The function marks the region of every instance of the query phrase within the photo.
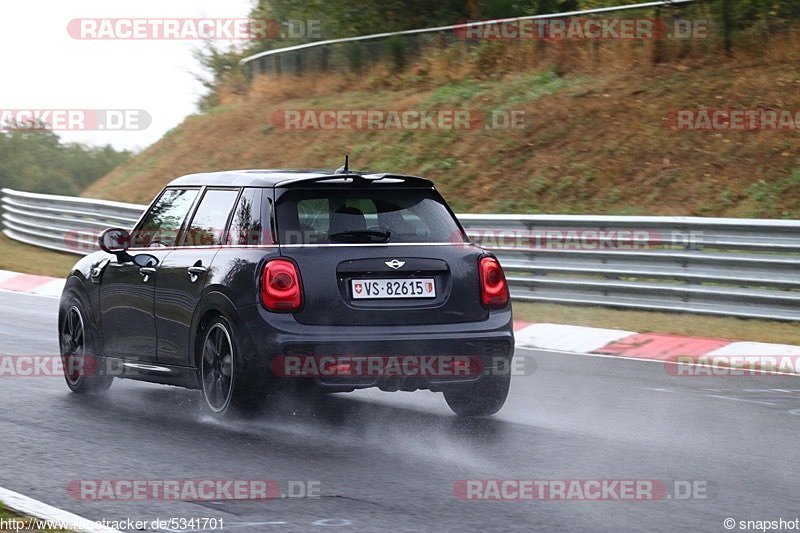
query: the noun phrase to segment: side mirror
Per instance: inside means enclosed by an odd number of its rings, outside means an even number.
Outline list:
[[[100,236],[98,240],[99,247],[105,252],[116,255],[119,261],[131,260],[127,253],[130,243],[130,235],[127,230],[120,228],[111,228],[105,230]]]
[[[119,228],[111,228],[105,230],[98,239],[100,248],[107,253],[116,254],[127,251],[130,243],[130,235],[125,229]]]

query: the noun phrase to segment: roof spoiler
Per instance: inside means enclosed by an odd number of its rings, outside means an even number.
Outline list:
[[[275,187],[282,187],[301,186],[309,184],[323,184],[326,182],[349,182],[366,185],[374,183],[394,183],[401,182],[406,186],[432,187],[433,183],[428,179],[420,177],[386,173],[382,174],[365,174],[349,172],[347,173],[334,174],[309,178],[305,178],[289,179],[276,183]]]

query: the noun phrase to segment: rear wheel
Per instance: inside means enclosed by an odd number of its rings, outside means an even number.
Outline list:
[[[489,416],[495,414],[503,407],[508,395],[510,384],[510,375],[497,377],[485,378],[477,382],[446,389],[444,393],[445,400],[454,413],[460,416],[469,417],[476,417]]]
[[[232,327],[228,320],[220,316],[211,320],[204,330],[199,363],[199,367],[202,393],[207,407],[215,415],[223,417],[237,411],[255,411],[263,405],[266,393],[259,385],[260,381],[245,371],[243,361],[236,342]]]
[[[102,394],[109,389],[113,381],[113,377],[102,375],[98,359],[94,352],[94,340],[91,328],[86,324],[82,305],[76,297],[70,304],[64,313],[59,333],[60,351],[67,385],[73,392],[81,394]]]

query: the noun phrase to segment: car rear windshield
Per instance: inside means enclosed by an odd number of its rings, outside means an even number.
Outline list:
[[[394,243],[465,242],[462,232],[439,194],[435,190],[406,188],[338,189],[309,188],[288,190],[277,200],[277,227],[280,244]]]

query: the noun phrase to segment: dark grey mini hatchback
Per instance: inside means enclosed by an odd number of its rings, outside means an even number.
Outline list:
[[[70,272],[59,306],[59,337],[67,384],[76,393],[98,394],[107,391],[115,377],[200,389],[209,410],[218,415],[259,407],[277,391],[288,388],[312,392],[346,392],[375,386],[386,391],[440,391],[454,412],[463,416],[486,416],[500,411],[508,394],[514,343],[510,297],[502,269],[494,255],[470,243],[454,214],[428,179],[402,175],[340,171],[243,170],[188,175],[172,181],[154,200],[131,231],[111,227],[100,236],[100,250],[81,259]]]

